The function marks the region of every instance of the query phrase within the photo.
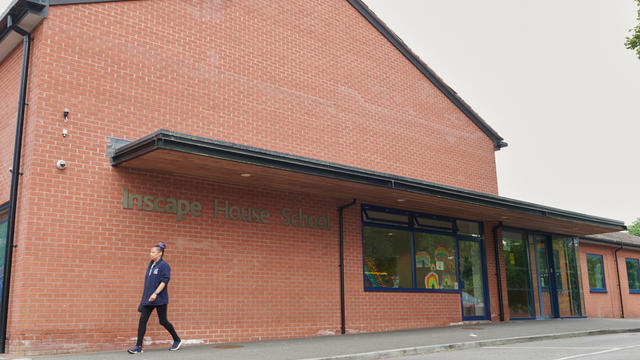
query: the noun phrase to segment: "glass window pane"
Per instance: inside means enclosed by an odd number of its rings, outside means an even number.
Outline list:
[[[605,290],[605,285],[603,268],[602,255],[595,255],[587,254],[587,261],[588,271],[589,285],[591,289],[601,290]]]
[[[364,212],[365,217],[365,221],[370,222],[375,222],[390,223],[404,225],[409,225],[409,216],[405,214],[402,214],[390,212],[377,211],[368,209],[365,209]]]
[[[460,285],[462,292],[463,316],[484,316],[485,312],[484,285],[482,263],[482,252],[480,246],[480,242],[472,241],[459,241],[460,267],[460,274],[461,280]]]
[[[458,230],[458,234],[475,236],[477,237],[481,236],[481,228],[480,223],[471,221],[457,220],[456,223]]]
[[[627,273],[629,288],[631,290],[640,290],[640,272],[639,263],[637,259],[626,259],[626,265]]]
[[[393,229],[380,228],[364,226],[364,250],[365,256],[364,260],[365,284],[366,287],[380,288],[413,288],[413,283],[412,263],[411,254],[411,237],[408,231]]]
[[[424,289],[458,289],[456,265],[455,238],[447,235],[429,234],[416,232],[414,233],[416,257],[416,271],[417,287]]]
[[[529,261],[529,256],[526,233],[519,231],[503,230],[503,249],[507,282],[507,289],[508,301],[511,317],[518,318],[526,318],[535,316],[535,309],[532,298],[532,290]]]
[[[453,225],[452,221],[432,218],[425,216],[416,216],[416,225],[419,227],[444,231],[448,231],[453,232]]]
[[[578,242],[577,238],[554,236],[552,241],[554,266],[555,270],[555,281],[557,293],[559,316],[563,317],[574,316],[581,316],[583,305],[582,292],[579,280],[580,274],[577,260],[579,255]]]

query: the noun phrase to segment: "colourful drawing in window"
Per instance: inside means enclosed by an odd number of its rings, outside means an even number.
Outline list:
[[[447,272],[443,272],[442,277],[442,283],[444,288],[451,288],[453,284],[451,274],[450,274]]]
[[[425,287],[429,289],[440,289],[438,275],[434,272],[430,272],[425,278]]]
[[[431,258],[427,252],[423,251],[416,253],[416,267],[421,268],[430,268],[431,266]]]

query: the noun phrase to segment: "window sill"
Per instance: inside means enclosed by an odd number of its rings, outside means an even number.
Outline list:
[[[605,289],[597,289],[591,288],[590,291],[592,293],[606,293],[609,292]]]
[[[411,292],[432,293],[460,293],[462,290],[452,289],[433,289],[411,288],[376,288],[366,287],[363,289],[367,292],[371,291],[372,292]]]

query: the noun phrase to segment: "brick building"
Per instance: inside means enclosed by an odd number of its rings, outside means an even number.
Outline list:
[[[580,244],[582,271],[586,308],[586,317],[604,317],[617,318],[621,317],[634,318],[640,317],[640,237],[622,232],[615,232],[581,237]]]
[[[590,315],[584,300],[577,237],[624,230],[624,223],[498,196],[494,153],[507,143],[358,0],[277,2],[269,1],[192,1],[14,0],[0,19],[0,133],[7,141],[0,143],[0,168],[18,170],[0,174],[0,228],[6,251],[1,340],[6,352],[58,352],[125,348],[135,335],[138,305],[148,248],[159,240],[168,244],[166,258],[172,267],[170,319],[190,344],[255,340],[441,326],[468,321],[482,321]],[[168,341],[161,327],[151,323],[145,343],[150,346]]]

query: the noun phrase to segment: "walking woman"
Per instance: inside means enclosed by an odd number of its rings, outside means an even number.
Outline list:
[[[173,326],[167,319],[168,291],[167,286],[170,279],[170,266],[162,258],[166,246],[164,242],[160,242],[150,249],[150,256],[151,260],[146,271],[145,276],[144,289],[141,302],[138,308],[141,314],[139,321],[136,347],[126,350],[132,354],[143,353],[142,345],[148,320],[153,310],[156,309],[161,324],[171,335],[173,339],[173,344],[169,350],[174,351],[180,349],[182,343]]]

